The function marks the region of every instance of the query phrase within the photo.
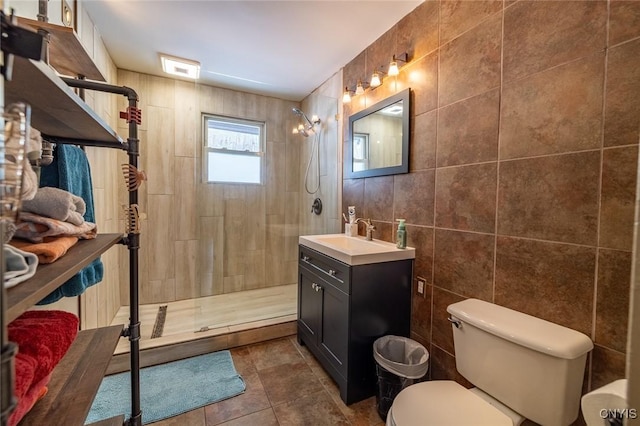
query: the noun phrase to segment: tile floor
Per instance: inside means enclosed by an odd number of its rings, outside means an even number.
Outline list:
[[[381,426],[385,425],[376,412],[375,397],[347,406],[340,400],[338,387],[306,348],[298,345],[295,336],[283,338],[248,346],[232,349],[231,352],[235,366],[246,382],[246,391],[242,395],[217,403],[168,419],[152,424],[156,426],[211,426],[216,425],[279,426],[310,425],[317,426],[326,425],[331,426],[344,425]]]

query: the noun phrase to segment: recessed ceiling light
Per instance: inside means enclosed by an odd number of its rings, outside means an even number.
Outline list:
[[[196,61],[160,54],[162,66],[164,72],[169,74],[192,79],[198,79],[200,71],[200,63]]]

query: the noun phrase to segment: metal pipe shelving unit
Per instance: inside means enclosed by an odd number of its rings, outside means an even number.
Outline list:
[[[129,169],[137,170],[139,151],[138,127],[141,123],[141,113],[138,107],[138,95],[133,89],[94,81],[60,77],[44,62],[35,59],[33,54],[22,55],[4,35],[21,31],[2,13],[2,49],[4,56],[3,80],[4,86],[4,105],[20,101],[31,105],[31,125],[40,131],[44,139],[53,143],[120,149],[127,152]],[[120,238],[116,237],[102,247],[95,249],[94,258],[116,242],[125,245],[129,251],[129,273],[130,317],[128,325],[120,334],[130,340],[131,393],[131,414],[125,425],[137,426],[142,424],[142,414],[140,405],[139,348],[140,333],[138,285],[138,259],[140,244],[139,227],[129,226],[126,232]],[[13,392],[16,345],[7,340],[7,325],[10,320],[6,314],[13,308],[12,316],[16,316],[30,305],[36,295],[19,295],[11,289],[7,291],[2,285],[0,324],[1,343],[0,382],[0,425],[4,426],[16,404]],[[125,96],[129,102],[126,111],[120,113],[120,117],[128,123],[128,137],[125,142],[98,116],[83,101],[72,88],[97,91]],[[130,208],[138,203],[138,188],[128,187],[130,212],[137,214],[137,210]],[[4,262],[0,251],[0,264],[4,269]],[[24,43],[24,39],[18,38],[17,44]],[[84,417],[78,425],[84,424]],[[140,221],[134,216],[133,222]],[[0,269],[0,279],[4,275]]]

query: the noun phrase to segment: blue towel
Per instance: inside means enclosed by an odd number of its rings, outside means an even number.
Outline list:
[[[84,220],[95,223],[92,180],[89,163],[84,151],[76,146],[70,145],[58,144],[54,150],[54,159],[51,165],[41,168],[40,187],[58,187],[84,199],[86,206]],[[50,304],[64,297],[74,297],[80,295],[89,287],[103,280],[104,269],[101,261],[98,257],[91,263],[38,303],[40,305]]]

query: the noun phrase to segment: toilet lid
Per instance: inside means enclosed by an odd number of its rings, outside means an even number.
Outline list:
[[[513,422],[509,417],[475,394],[454,381],[429,381],[412,385],[402,390],[394,400],[391,411],[395,424],[399,426],[422,426],[427,425],[450,426],[513,426]]]

